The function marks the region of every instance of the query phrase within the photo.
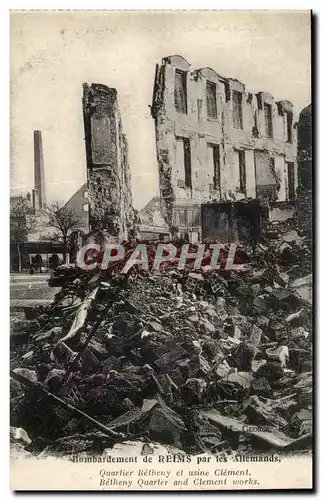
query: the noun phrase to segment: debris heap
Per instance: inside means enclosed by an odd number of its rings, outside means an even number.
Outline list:
[[[188,453],[212,452],[291,451],[311,448],[312,423],[312,317],[310,268],[310,248],[305,239],[294,230],[281,232],[271,228],[255,249],[242,248],[249,260],[245,271],[179,271],[170,265],[157,275],[152,272],[135,270],[125,275],[94,271],[86,272],[74,266],[62,270],[62,289],[49,308],[25,309],[26,318],[11,331],[11,439],[29,452],[67,454],[83,452],[101,453],[107,446],[130,439],[172,445]]]

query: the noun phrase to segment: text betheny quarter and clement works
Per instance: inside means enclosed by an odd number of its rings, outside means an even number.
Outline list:
[[[312,489],[313,339],[312,304],[312,155],[310,69],[311,13],[305,11],[15,11],[11,13],[11,166],[10,227],[10,401],[11,489],[20,490],[162,491]]]

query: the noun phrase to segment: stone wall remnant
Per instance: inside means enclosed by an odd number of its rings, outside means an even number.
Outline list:
[[[117,99],[117,90],[102,84],[94,84],[90,85],[83,83],[83,112],[84,120],[89,202],[89,224],[91,232],[103,232],[108,236],[126,240],[134,231],[134,211],[132,207],[131,180],[128,158],[128,145],[126,137],[123,131],[121,117]]]

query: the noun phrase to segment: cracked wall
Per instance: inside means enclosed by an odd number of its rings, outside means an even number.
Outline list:
[[[162,214],[170,228],[188,233],[192,239],[200,239],[200,204],[215,201],[235,201],[258,198],[271,202],[288,200],[289,194],[289,172],[296,191],[297,183],[296,147],[296,118],[292,104],[287,101],[276,102],[270,94],[263,92],[255,94],[247,91],[244,84],[233,78],[224,78],[210,68],[192,70],[189,63],[180,55],[165,57],[156,69],[151,113],[155,121],[156,140]],[[185,164],[188,156],[191,168]]]
[[[87,168],[89,207],[89,225],[92,232],[102,231],[109,236],[116,237],[121,240],[126,239],[134,230],[134,212],[132,206],[131,183],[130,170],[128,162],[128,146],[126,137],[123,132],[121,118],[117,100],[117,90],[102,84],[93,84],[89,86],[86,82],[83,86],[83,107]]]

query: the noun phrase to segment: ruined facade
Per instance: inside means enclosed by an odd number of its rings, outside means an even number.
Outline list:
[[[299,184],[305,188],[312,188],[312,106],[311,104],[300,112],[298,126],[298,170]]]
[[[200,239],[200,204],[212,201],[235,201],[258,198],[270,202],[295,200],[297,185],[297,148],[296,119],[292,103],[285,101],[276,102],[270,94],[263,92],[255,94],[246,91],[244,84],[233,78],[223,78],[210,67],[192,70],[189,63],[180,55],[165,57],[156,70],[151,112],[155,122],[157,153],[159,169],[161,212],[169,227],[187,235],[193,240]]]
[[[83,106],[87,167],[89,211],[89,225],[92,232],[102,231],[108,235],[122,240],[127,238],[133,229],[133,221],[134,215],[132,207],[131,182],[128,160],[128,148],[126,136],[123,132],[121,118],[117,98],[117,90],[102,84],[93,84],[89,86],[86,82],[83,86]]]

